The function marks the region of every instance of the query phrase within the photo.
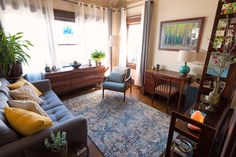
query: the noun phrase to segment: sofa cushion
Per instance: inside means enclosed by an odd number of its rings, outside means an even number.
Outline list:
[[[4,112],[8,121],[13,128],[18,132],[23,135],[27,136],[35,133],[47,128],[51,127],[53,124],[52,120],[50,118],[42,116],[33,112],[18,108],[5,107],[4,110]]]
[[[14,83],[8,85],[7,87],[11,90],[12,90],[22,87],[25,83],[24,79],[20,79],[22,78],[19,79]]]
[[[56,123],[58,122],[60,123],[70,119],[73,118],[72,114],[70,112],[63,104],[56,94],[51,90],[50,90],[46,92],[40,97],[43,101],[43,104],[42,102],[41,106],[47,113],[52,120],[52,121]]]
[[[8,100],[8,103],[10,107],[20,108],[30,111],[34,112],[43,116],[48,117],[47,113],[40,107],[40,105],[33,101],[27,100]]]
[[[5,94],[5,95],[9,97],[9,91],[10,91],[8,87],[7,87],[10,83],[5,79],[4,78],[0,78],[0,80],[2,84],[0,87],[0,92]]]
[[[0,118],[0,146],[7,144],[16,140],[20,138],[19,137],[17,133],[6,125]]]
[[[8,108],[8,102],[7,104],[8,98],[5,94],[0,92],[0,119],[4,122],[6,123],[7,122],[4,112],[4,107],[6,107],[7,106]]]
[[[40,99],[36,92],[27,84],[26,84],[21,87],[17,89],[13,90],[12,90],[9,92],[11,96],[15,99],[20,100],[29,100],[34,101],[39,104],[43,103],[42,102],[42,99]]]
[[[42,95],[41,91],[40,91],[32,84],[23,78],[20,78],[18,81],[12,84],[9,84],[7,87],[12,90],[17,89],[21,87],[25,84],[28,84],[35,92],[35,94],[36,92],[38,96],[41,96]]]

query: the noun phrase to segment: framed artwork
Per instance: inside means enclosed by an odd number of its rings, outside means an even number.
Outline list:
[[[159,42],[159,49],[162,50],[176,51],[181,50],[189,50],[191,49],[198,50],[199,48],[204,22],[205,17],[199,17],[197,18],[182,19],[178,20],[166,21],[161,22],[161,26]]]

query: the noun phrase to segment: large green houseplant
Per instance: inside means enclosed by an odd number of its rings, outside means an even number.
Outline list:
[[[9,34],[7,34],[2,30],[4,29],[0,29],[0,69],[2,73],[5,77],[18,77],[15,75],[21,75],[22,69],[21,64],[23,63],[27,63],[27,59],[31,58],[30,57],[26,52],[26,50],[29,50],[29,46],[33,46],[31,42],[27,40],[23,40],[23,33],[21,32],[17,33],[13,35]],[[16,72],[16,68],[17,66],[17,70]]]
[[[105,53],[101,51],[97,50],[96,50],[91,53],[91,57],[94,61],[95,59],[96,65],[101,64],[101,60],[105,58]]]

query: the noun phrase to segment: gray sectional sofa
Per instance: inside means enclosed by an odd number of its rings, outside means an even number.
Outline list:
[[[29,136],[24,137],[13,130],[6,120],[3,110],[6,105],[9,98],[9,90],[6,86],[10,83],[6,79],[0,78],[2,85],[0,88],[0,157],[44,157],[48,156],[48,151],[44,145],[43,141],[45,137],[49,135],[50,131],[56,131],[58,130],[67,132],[67,136],[68,146],[69,149],[73,147],[82,143],[87,145],[87,124],[86,119],[79,117],[73,117],[69,110],[67,109],[57,96],[52,90],[49,80],[44,80],[37,82],[32,83],[44,94],[40,97],[44,100],[41,106],[47,113],[55,124],[52,127],[42,131]]]

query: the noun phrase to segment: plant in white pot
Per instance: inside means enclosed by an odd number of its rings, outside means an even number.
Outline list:
[[[55,156],[56,157],[67,157],[68,149],[67,147],[66,132],[64,132],[58,131],[58,132],[54,134],[53,132],[50,132],[50,138],[45,138],[44,143],[46,147],[46,148],[51,149],[51,157]]]
[[[9,34],[7,34],[2,30],[4,29],[0,29],[0,69],[5,77],[17,77],[22,75],[22,63],[27,63],[27,60],[31,58],[30,57],[27,53],[26,51],[30,49],[28,48],[31,46],[33,46],[31,42],[27,40],[23,40],[23,33],[21,32],[17,33],[13,35]]]
[[[96,65],[101,65],[101,60],[105,58],[105,56],[106,56],[104,52],[97,50],[96,50],[91,53],[91,57],[94,61],[95,59]]]

